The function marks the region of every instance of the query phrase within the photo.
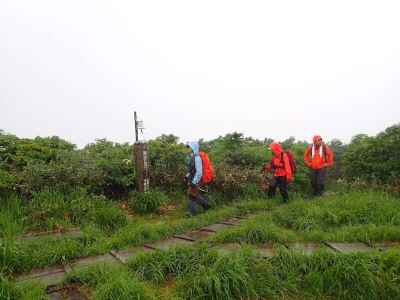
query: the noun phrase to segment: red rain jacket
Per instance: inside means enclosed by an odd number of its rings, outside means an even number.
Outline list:
[[[332,150],[324,143],[319,147],[315,147],[314,152],[314,156],[312,156],[312,151],[314,144],[311,145],[307,146],[306,150],[304,154],[304,161],[306,165],[307,166],[312,169],[315,170],[321,169],[325,167],[330,167],[333,165],[333,161],[334,159]],[[319,136],[315,136],[313,140],[314,142],[315,143],[318,138],[320,138]],[[322,147],[322,157],[320,154],[320,147]]]
[[[286,177],[287,181],[290,182],[293,180],[293,176],[290,165],[289,159],[286,153],[284,153],[282,149],[280,144],[276,143],[273,143],[269,146],[273,153],[273,156],[271,160],[271,163],[267,164],[264,168],[265,171],[268,171],[273,172],[273,176],[277,177],[281,177],[282,176]]]

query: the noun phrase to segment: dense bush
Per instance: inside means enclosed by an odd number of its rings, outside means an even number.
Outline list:
[[[183,180],[187,170],[186,161],[185,146],[178,143],[178,138],[172,135],[162,135],[162,136],[151,141],[149,143],[150,164],[151,168],[150,175],[151,185],[169,191],[182,188]]]
[[[82,149],[78,149],[72,144],[57,137],[23,139],[0,131],[0,196],[16,191],[29,198],[36,192],[49,187],[68,193],[71,189],[83,188],[91,192],[115,198],[125,197],[134,190],[135,174],[132,156],[132,145],[115,143],[102,139],[88,145]],[[257,140],[236,132],[208,141],[201,141],[201,148],[208,153],[216,173],[216,180],[211,186],[211,190],[223,193],[228,200],[241,196],[252,189],[251,184],[256,185],[260,191],[266,187],[266,181],[260,174],[261,167],[270,160],[271,156],[268,146],[272,139]],[[334,152],[335,158],[334,167],[329,170],[328,178],[333,179],[343,177],[349,180],[358,179],[380,183],[387,183],[400,186],[400,125],[394,125],[375,137],[356,135],[349,145],[344,145],[340,140],[334,139],[328,143]],[[171,135],[164,135],[149,141],[149,150],[151,186],[169,192],[184,191],[183,178],[187,170],[187,158],[185,146],[178,142],[178,137]],[[292,137],[282,141],[283,148],[294,153],[298,167],[294,182],[290,186],[291,191],[304,192],[309,190],[308,169],[304,166],[303,157],[307,142],[297,141]]]
[[[346,177],[350,179],[356,179],[358,178],[369,181],[376,181],[386,183],[397,183],[400,177],[400,125],[396,125],[388,128],[383,132],[374,137],[370,137],[366,135],[358,135],[354,137],[343,156],[343,166]]]
[[[132,153],[130,145],[113,143],[105,140],[98,140],[94,143],[88,145],[80,151],[73,145],[57,137],[28,139],[19,139],[14,136],[0,133],[0,193],[5,191],[16,190],[29,197],[35,192],[48,188],[58,189],[65,192],[81,187],[91,192],[100,193],[110,196],[118,196],[126,194],[133,188],[134,180],[134,169],[132,165]]]

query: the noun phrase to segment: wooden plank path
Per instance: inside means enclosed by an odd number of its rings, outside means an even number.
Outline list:
[[[17,238],[17,240],[26,241],[30,241],[42,238],[49,238],[70,237],[78,237],[82,235],[80,228],[73,228],[69,229],[60,231],[50,231],[33,233],[29,233],[21,236]]]
[[[105,263],[126,264],[129,259],[144,251],[167,250],[178,245],[191,245],[197,241],[203,240],[213,235],[218,232],[238,225],[242,222],[257,216],[253,214],[247,216],[235,217],[213,224],[203,227],[198,230],[190,231],[184,234],[176,235],[168,239],[146,244],[142,246],[119,250],[114,250],[102,255],[80,258],[64,266],[58,266],[39,270],[35,270],[28,274],[24,274],[17,277],[17,282],[32,281],[38,281],[46,286],[50,299],[74,299],[76,300],[87,299],[85,296],[80,294],[78,290],[64,287],[57,288],[63,282],[65,275],[72,271],[81,269],[101,263]],[[394,242],[378,243],[373,245],[369,245],[362,243],[342,243],[327,241],[321,243],[305,242],[286,243],[285,247],[308,255],[315,253],[323,248],[334,252],[344,253],[367,252],[377,250],[384,251],[393,247],[400,247],[400,242]],[[270,258],[278,254],[274,244],[268,243],[258,246],[256,250],[262,258]],[[216,250],[223,254],[236,252],[242,247],[238,242],[215,246]]]
[[[152,243],[145,244],[141,247],[137,247],[120,250],[113,250],[106,254],[82,258],[80,258],[64,266],[60,266],[31,271],[29,274],[23,274],[17,277],[17,282],[36,281],[47,287],[48,294],[51,299],[87,299],[77,291],[66,288],[57,288],[63,282],[65,275],[72,271],[82,269],[101,263],[107,263],[126,264],[129,259],[141,252],[159,250],[167,250],[178,245],[191,245],[196,241],[206,238],[219,231],[239,224],[245,218],[230,218],[222,222],[203,227],[198,230],[191,231],[181,235],[176,235],[168,239]],[[44,237],[43,233],[40,237]]]

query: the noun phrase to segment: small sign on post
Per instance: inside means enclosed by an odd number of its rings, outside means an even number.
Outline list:
[[[142,134],[144,129],[142,121],[138,121],[137,117],[137,113],[135,111],[134,115],[135,123],[135,136],[134,153],[134,158],[136,173],[136,184],[138,192],[146,192],[149,190],[150,186],[149,161],[148,146],[144,141],[140,141],[139,136],[139,129]]]

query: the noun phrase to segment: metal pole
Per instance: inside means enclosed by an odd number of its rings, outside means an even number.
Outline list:
[[[137,144],[139,140],[138,129],[138,122],[137,117],[137,113],[135,110],[134,114],[135,130],[135,140]]]

